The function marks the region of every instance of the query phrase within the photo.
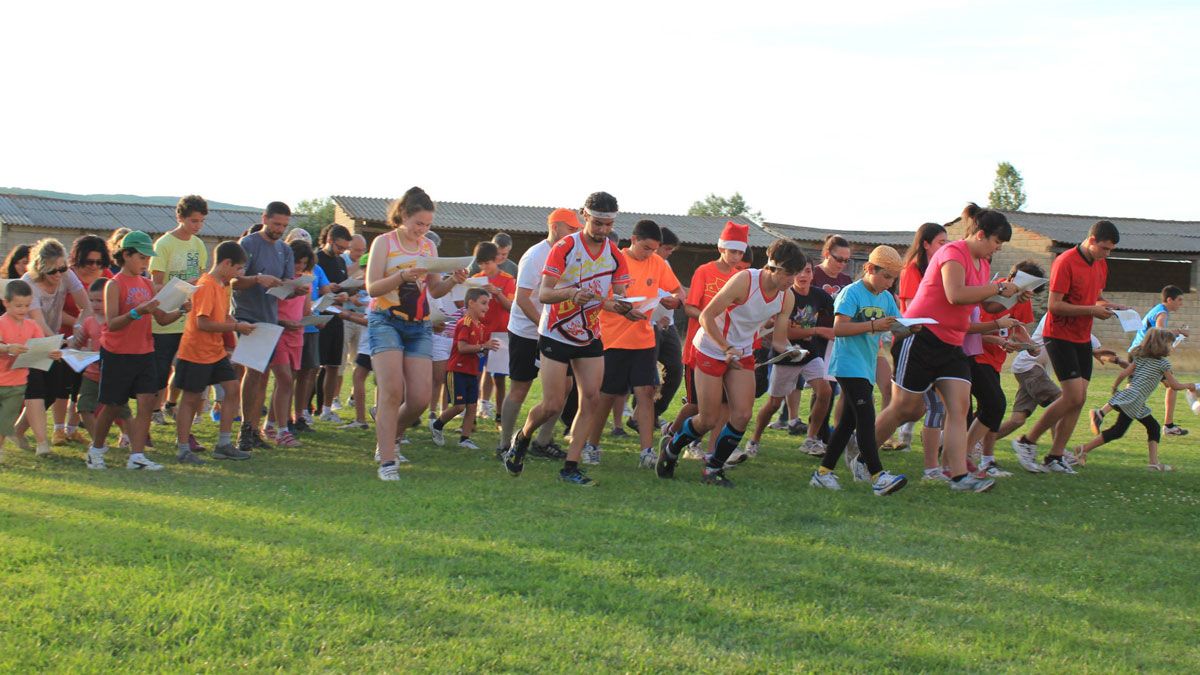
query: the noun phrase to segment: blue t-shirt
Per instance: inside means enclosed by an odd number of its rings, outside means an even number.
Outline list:
[[[853,336],[835,338],[828,372],[836,377],[864,378],[875,384],[876,358],[880,343],[878,334],[864,333]],[[855,322],[861,322],[901,315],[893,295],[886,290],[874,295],[860,279],[846,287],[836,296],[833,313],[848,316]]]
[[[330,282],[324,270],[319,266],[314,266],[312,273],[314,276],[314,281],[312,285],[312,299],[315,303],[320,297],[320,289],[330,284]],[[305,327],[304,333],[319,333],[319,327],[310,325]]]
[[[1159,315],[1166,314],[1167,318],[1164,324],[1164,328],[1169,325],[1169,313],[1164,304],[1160,302],[1148,312],[1142,319],[1141,325],[1129,347],[1129,351],[1136,347],[1144,340],[1145,336],[1149,329],[1157,327],[1156,323]]]

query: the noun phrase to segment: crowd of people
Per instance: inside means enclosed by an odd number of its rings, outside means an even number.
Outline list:
[[[1009,436],[1018,464],[1029,473],[1074,474],[1095,449],[1122,436],[1136,419],[1146,428],[1151,470],[1171,470],[1158,458],[1161,436],[1187,433],[1172,420],[1176,390],[1195,402],[1196,385],[1176,380],[1167,357],[1187,332],[1168,325],[1185,293],[1172,285],[1162,290],[1162,302],[1146,313],[1125,358],[1100,346],[1091,325],[1125,308],[1104,300],[1108,258],[1121,239],[1113,222],[1099,221],[1046,270],[1032,260],[993,275],[991,260],[1013,233],[1003,213],[970,205],[960,214],[965,238],[949,242],[944,225],[922,224],[904,257],[887,245],[872,249],[857,280],[848,275],[852,243],[832,234],[816,256],[789,238],[773,241],[756,267],[751,259],[748,226],[729,221],[719,236],[715,256],[682,284],[668,261],[680,239],[652,220],[641,220],[623,237],[613,232],[619,204],[608,192],[593,192],[580,210],[556,209],[547,215],[546,236],[511,262],[512,237],[504,233],[476,244],[469,260],[439,258],[434,202],[422,189],[411,188],[387,210],[388,231],[369,242],[340,225],[326,226],[317,237],[292,225],[289,206],[273,201],[245,236],[208,249],[200,237],[209,206],[195,194],[178,201],[176,228],[154,240],[144,232],[119,229],[107,240],[87,234],[67,249],[53,238],[14,248],[3,265],[3,314],[0,318],[0,437],[43,456],[55,446],[85,445],[86,467],[104,470],[112,425],[134,471],[164,468],[148,456],[151,424],[175,424],[177,462],[198,465],[207,450],[192,430],[204,414],[219,425],[210,458],[245,461],[264,448],[297,446],[321,422],[349,431],[375,429],[378,479],[398,481],[403,447],[427,429],[431,444],[445,446],[449,423],[460,417],[457,446],[478,451],[472,436],[481,421],[500,430],[495,455],[509,475],[520,476],[529,457],[563,462],[558,478],[573,485],[595,485],[582,466],[601,464],[603,432],[623,436],[622,418],[638,437],[638,463],[663,479],[674,478],[681,458],[700,459],[702,483],[732,488],[729,470],[757,456],[766,428],[785,429],[803,438],[798,449],[821,460],[808,481],[816,488],[840,490],[839,460],[877,495],[890,495],[908,484],[907,476],[884,469],[881,451],[908,449],[922,417],[923,481],[943,481],[953,491],[984,492],[1008,474],[995,457],[996,442]],[[1095,361],[1121,367],[1108,404],[1088,413],[1093,440],[1068,448],[1085,403]],[[265,326],[282,328],[267,365],[256,368],[238,353],[239,340]],[[16,363],[34,339],[59,335],[47,368]],[[1162,383],[1167,387],[1165,430],[1152,416],[1147,401]],[[1014,352],[1009,368],[1018,392],[1010,412],[1001,373]],[[186,287],[186,302],[162,304],[166,286]],[[673,420],[662,419],[682,385],[684,403]],[[351,405],[340,405],[345,371],[352,370]],[[1033,296],[1048,293],[1043,317],[1034,315]],[[535,379],[542,393],[522,419]],[[375,403],[368,408],[367,381],[375,374]],[[1045,409],[1031,427],[1018,434],[1038,408]],[[687,316],[685,331],[674,325],[677,311]],[[1041,455],[1038,442],[1049,431],[1050,443]]]

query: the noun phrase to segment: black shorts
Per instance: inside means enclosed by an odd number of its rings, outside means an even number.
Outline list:
[[[628,394],[636,387],[656,385],[658,367],[655,347],[642,349],[607,349],[603,352],[604,358],[604,375],[600,389],[601,393],[617,396]]]
[[[52,361],[50,369],[46,371],[30,368],[28,372],[25,394],[25,400],[43,400],[46,406],[50,406],[55,400],[66,400],[69,396],[67,380],[67,372],[72,369],[61,361]]]
[[[544,357],[562,363],[570,364],[571,360],[589,358],[603,358],[604,350],[602,342],[597,338],[587,345],[572,345],[549,338],[540,335],[538,342],[539,353]]]
[[[1091,342],[1077,343],[1055,338],[1045,337],[1044,344],[1047,354],[1056,376],[1060,382],[1072,379],[1080,378],[1090,381],[1092,376],[1093,362]]]
[[[929,330],[921,330],[893,344],[892,353],[895,366],[893,381],[903,389],[915,393],[922,393],[928,390],[935,381],[943,379],[953,379],[972,382],[971,361],[959,346],[945,343]]]
[[[159,390],[167,387],[173,363],[179,350],[182,337],[181,333],[173,334],[153,334],[154,348],[154,356],[156,376],[156,381]]]
[[[83,374],[78,372],[68,366],[65,370],[65,374],[66,386],[69,400],[77,402],[82,384]]]
[[[200,364],[181,359],[177,360],[173,380],[173,386],[185,392],[196,393],[203,392],[208,386],[238,380],[237,376],[228,357],[224,357],[220,360],[210,364]]]
[[[515,334],[509,331],[509,376],[511,380],[518,382],[531,382],[537,378],[539,370],[538,359],[538,340],[526,338]]]
[[[344,333],[344,324],[340,318],[334,317],[319,331],[320,366],[341,366],[345,356]]]
[[[319,332],[305,332],[301,356],[301,370],[308,370],[317,368],[321,365],[320,361]]]
[[[154,353],[142,354],[121,354],[113,353],[101,348],[100,368],[101,374],[98,403],[118,406],[127,404],[129,400],[139,395],[156,394],[160,389],[156,372],[156,357]]]
[[[466,374],[457,372],[449,372],[447,380],[451,402],[456,405],[472,405],[478,403],[479,391],[479,375]]]
[[[359,353],[356,355],[355,362],[356,366],[362,367],[368,371],[373,371],[373,366],[371,356],[367,354]]]

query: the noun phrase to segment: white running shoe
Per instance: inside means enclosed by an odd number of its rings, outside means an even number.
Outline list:
[[[378,478],[382,481],[399,481],[400,479],[397,463],[389,463],[388,465],[380,464],[377,472]]]
[[[582,463],[592,465],[598,465],[601,461],[601,448],[590,443],[585,443],[582,449]]]
[[[924,469],[922,477],[922,482],[949,482],[950,478],[945,472],[942,467],[932,468]]]
[[[769,423],[767,427],[768,429],[786,431],[788,430],[787,422],[779,421],[776,417],[776,419]]]
[[[443,430],[436,429],[434,420],[430,420],[427,426],[428,426],[434,444],[439,447],[443,447],[445,444],[445,440]]]
[[[807,438],[800,449],[803,452],[808,455],[816,457],[823,457],[826,451],[826,447],[824,443],[818,439],[814,438]]]
[[[1037,455],[1037,445],[1030,443],[1022,443],[1019,438],[1011,441],[1013,450],[1017,457],[1019,465],[1027,471],[1031,473],[1043,473],[1048,471],[1038,460]]]
[[[851,435],[844,452],[843,458],[846,465],[852,472],[854,469],[853,462],[858,458],[861,453],[855,435]]]
[[[1046,470],[1051,473],[1058,473],[1074,475],[1078,473],[1063,459],[1053,459],[1045,464]]]
[[[331,410],[322,412],[318,419],[320,421],[341,424],[345,421],[338,415]]]
[[[49,443],[37,443],[35,449],[35,455],[39,457],[47,456],[51,454],[51,449]]]
[[[480,401],[480,409],[483,416],[489,419],[495,417],[495,407],[492,401],[487,399]]]
[[[86,464],[87,468],[97,470],[102,470],[107,468],[105,463],[104,456],[107,451],[107,447],[99,448],[90,447],[87,452],[86,459]]]
[[[1003,469],[990,457],[984,457],[985,460],[981,467],[981,471],[985,473],[988,476],[993,478],[1004,477],[1011,477],[1012,473]]]
[[[877,496],[886,496],[894,493],[900,490],[907,484],[907,478],[903,475],[893,475],[886,471],[881,471],[872,483],[872,487],[873,493]]]
[[[480,450],[479,446],[473,442],[470,438],[461,439],[458,443],[458,446],[465,449],[474,450]]]
[[[301,415],[305,421],[307,425],[311,427],[315,425],[315,420],[311,412],[306,409],[302,411]]]
[[[745,446],[744,455],[748,458],[753,458],[757,457],[759,450],[759,443],[754,441],[747,441]]]
[[[127,461],[126,468],[130,470],[142,470],[155,471],[162,470],[164,466],[150,460],[141,453],[130,455]]]
[[[344,408],[341,402],[339,398],[335,397],[332,402],[330,407],[332,411],[339,411]]]
[[[151,417],[151,421],[153,425],[158,426],[162,426],[167,424],[164,413],[160,410],[157,410],[152,413]]]
[[[687,446],[684,451],[683,456],[685,459],[698,460],[704,460],[705,454],[701,446],[699,441],[695,441]]]
[[[653,448],[644,448],[639,455],[639,468],[654,468],[657,462],[657,454]]]
[[[854,482],[871,482],[871,475],[866,465],[861,461],[856,459],[850,463],[850,466]]]
[[[819,470],[814,470],[809,482],[811,486],[824,489],[837,490],[841,489],[840,483],[836,475],[832,472],[821,474]]]

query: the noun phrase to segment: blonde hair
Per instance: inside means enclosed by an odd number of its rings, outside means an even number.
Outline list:
[[[1164,358],[1169,355],[1175,338],[1174,334],[1168,331],[1157,328],[1151,328],[1146,333],[1141,343],[1130,351],[1130,357],[1135,358]]]
[[[29,262],[29,269],[39,281],[45,278],[45,271],[53,260],[61,258],[65,265],[66,259],[66,251],[62,243],[52,238],[46,238],[36,242],[30,251]]]
[[[114,254],[121,249],[121,243],[126,235],[131,231],[130,228],[124,227],[119,227],[114,229],[107,241],[110,254]]]

